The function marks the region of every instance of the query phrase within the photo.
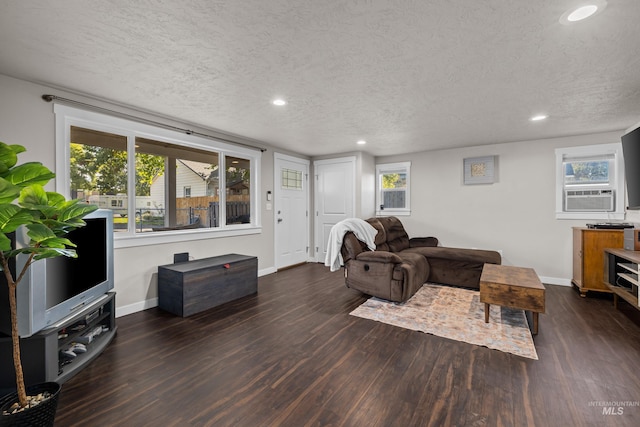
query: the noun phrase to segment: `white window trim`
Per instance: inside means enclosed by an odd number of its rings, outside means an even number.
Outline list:
[[[602,220],[624,220],[625,216],[625,205],[626,197],[624,176],[624,164],[622,154],[622,144],[619,142],[608,144],[598,144],[594,145],[564,148],[559,148],[555,150],[556,154],[556,219]],[[580,157],[599,156],[602,155],[614,155],[615,170],[613,175],[614,183],[608,187],[615,190],[615,210],[612,212],[565,212],[563,207],[564,195],[564,182],[563,159],[566,157]],[[595,183],[594,188],[599,186]]]
[[[227,225],[223,222],[219,227],[190,230],[176,230],[159,232],[137,233],[131,227],[128,232],[114,233],[114,248],[129,247],[243,235],[261,233],[261,207],[259,182],[262,153],[257,149],[252,149],[229,144],[222,141],[184,134],[179,132],[134,121],[58,104],[54,104],[56,130],[55,134],[56,152],[56,191],[68,198],[70,197],[70,127],[74,126],[123,135],[128,137],[129,171],[135,163],[133,149],[135,137],[141,137],[169,142],[178,146],[206,150],[219,153],[222,163],[226,155],[251,159],[251,185],[252,191],[251,198],[252,222],[248,224],[239,224]],[[135,201],[133,193],[129,192],[129,217],[134,217]],[[135,182],[129,182],[129,188],[135,188]]]
[[[411,191],[411,175],[410,170],[411,166],[411,162],[400,162],[396,163],[376,164],[376,216],[411,216],[411,211],[410,197]],[[407,187],[405,197],[406,204],[404,209],[392,208],[379,209],[382,204],[381,192],[380,175],[386,172],[392,172],[405,169],[407,177],[406,181]]]

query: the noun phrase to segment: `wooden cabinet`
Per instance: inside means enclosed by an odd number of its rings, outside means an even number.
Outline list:
[[[622,229],[592,229],[581,227],[573,227],[573,276],[572,283],[577,286],[582,296],[585,296],[587,291],[594,291],[611,293],[611,291],[604,281],[604,248],[622,248],[624,241],[624,234]]]

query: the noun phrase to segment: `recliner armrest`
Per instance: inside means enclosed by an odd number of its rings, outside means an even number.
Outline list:
[[[358,261],[369,262],[391,263],[395,264],[398,263],[402,263],[402,259],[397,255],[391,252],[383,251],[365,251],[358,254],[355,259]]]
[[[418,238],[413,238],[409,239],[410,248],[411,247],[433,247],[438,246],[439,242],[439,240],[435,237],[416,237]]]

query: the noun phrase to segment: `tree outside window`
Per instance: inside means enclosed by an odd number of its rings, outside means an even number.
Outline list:
[[[410,169],[410,162],[402,162],[404,163],[384,164],[376,165],[377,179],[377,215],[410,215],[410,189],[409,185]]]

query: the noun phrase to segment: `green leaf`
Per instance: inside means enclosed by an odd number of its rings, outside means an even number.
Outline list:
[[[9,144],[9,146],[16,154],[16,155],[27,151],[25,147],[21,145],[15,144]]]
[[[5,252],[5,251],[9,251],[12,249],[11,244],[11,240],[4,234],[0,233],[0,251]]]
[[[50,218],[46,218],[40,222],[50,229],[58,236],[65,234],[72,230],[81,226],[86,224],[83,222],[79,224],[74,223],[72,224],[58,221],[58,220]]]
[[[59,237],[50,238],[40,242],[42,248],[61,248],[63,249],[69,247],[76,247],[76,245],[67,238]]]
[[[28,232],[27,233],[28,237],[33,241],[39,243],[49,239],[57,237],[48,227],[43,224],[35,223],[37,224],[31,224],[27,225]]]
[[[80,200],[73,200],[60,214],[58,217],[58,221],[67,222],[81,218],[94,211],[98,209],[99,206],[81,203],[80,204]]]
[[[17,154],[26,151],[24,147],[17,145],[8,145],[0,141],[0,162],[4,164],[8,168],[12,168],[17,162]]]
[[[71,249],[50,248],[38,253],[34,258],[36,260],[47,258],[52,258],[60,256],[65,256],[71,258],[77,258],[77,254],[75,250]]]
[[[41,185],[34,184],[23,188],[20,192],[19,200],[19,204],[24,207],[32,209],[41,210],[45,207],[48,207],[48,201],[47,194],[44,189]]]
[[[10,204],[0,204],[0,231],[3,233],[9,233],[15,231],[20,225],[29,224],[34,220],[30,212],[16,205]]]
[[[48,200],[48,205],[54,207],[59,208],[63,208],[67,203],[67,202],[66,198],[62,195],[56,192],[46,192],[46,193]]]
[[[44,185],[54,178],[55,174],[39,162],[28,162],[13,168],[5,177],[8,181],[17,186],[24,187],[35,184],[40,185]]]
[[[5,179],[0,176],[0,203],[9,203],[14,201],[19,196],[20,192],[20,187],[14,185]]]
[[[30,246],[26,248],[17,249],[13,250],[3,251],[4,256],[8,259],[11,258],[16,257],[18,254],[23,253],[29,254],[32,252],[34,252]]]

